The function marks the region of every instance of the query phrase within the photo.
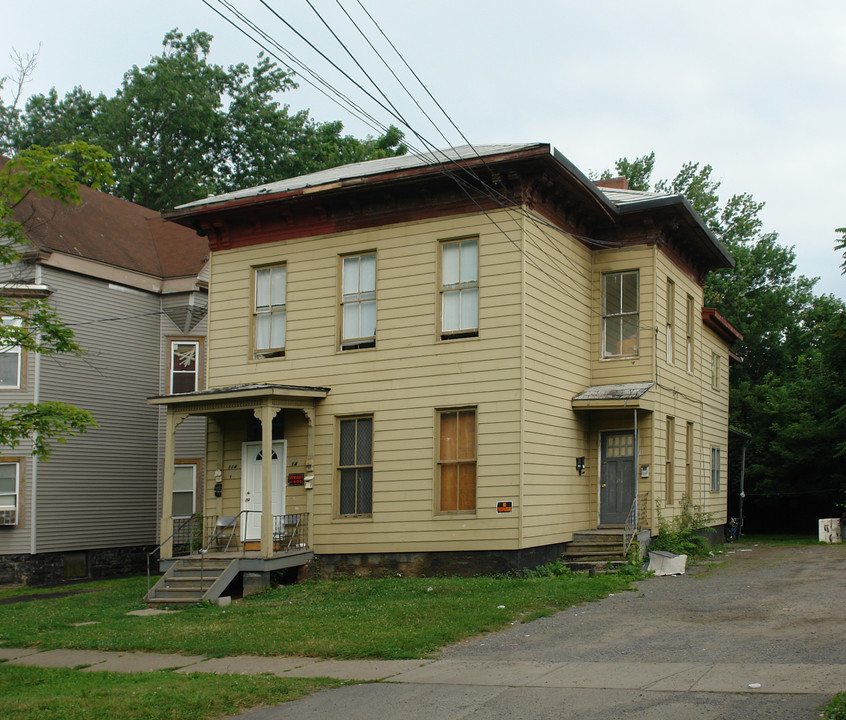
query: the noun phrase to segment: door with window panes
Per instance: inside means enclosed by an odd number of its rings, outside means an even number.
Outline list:
[[[599,503],[600,507],[599,518],[600,525],[612,526],[624,524],[634,499],[636,490],[634,436],[632,431],[606,432],[602,434]]]

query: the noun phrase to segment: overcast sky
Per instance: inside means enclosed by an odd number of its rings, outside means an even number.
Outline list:
[[[846,114],[846,3],[828,0],[798,2],[717,0],[696,3],[673,0],[607,0],[589,3],[566,0],[429,0],[415,3],[399,0],[360,0],[461,131],[474,144],[497,142],[550,142],[585,173],[611,168],[618,157],[657,153],[655,179],[674,176],[684,161],[708,162],[722,181],[721,197],[746,191],[767,204],[762,214],[766,230],[778,232],[782,244],[795,246],[800,274],[820,278],[816,289],[846,298],[846,277],[839,273],[842,258],[834,251],[835,229],[846,225],[846,174],[843,137]],[[76,0],[30,0],[6,8],[0,34],[0,48],[29,52],[41,45],[37,71],[27,90],[37,94],[55,86],[61,95],[76,85],[113,95],[128,67],[146,64],[169,29],[203,29],[215,35],[210,61],[225,65],[255,61],[259,48],[199,0]],[[311,1],[415,128],[440,147],[446,144],[365,46],[334,0]],[[257,0],[231,0],[275,40],[363,105],[382,123],[396,122],[336,73]],[[352,73],[353,65],[304,0],[267,0],[268,4],[325,53]],[[294,109],[310,108],[316,120],[343,120],[347,132],[359,136],[376,133],[306,84],[283,98]],[[453,145],[464,142],[418,86],[408,86]],[[355,0],[341,0],[382,53],[390,52]],[[407,83],[414,83],[395,55],[385,57]],[[10,72],[12,63],[0,55],[0,74]]]

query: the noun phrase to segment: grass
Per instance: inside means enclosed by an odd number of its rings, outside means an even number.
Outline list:
[[[0,664],[0,702],[4,717],[20,720],[108,720],[116,718],[123,720],[203,720],[232,715],[254,706],[276,704],[297,699],[318,690],[339,686],[344,682],[324,679],[279,678],[271,675],[246,676],[228,675],[223,682],[219,676],[201,673],[186,675],[163,671],[130,675],[106,672],[83,672],[79,670],[29,667]]]
[[[628,588],[632,576],[609,574],[592,577],[568,572],[564,574],[523,578],[510,577],[345,579],[309,582],[277,588],[222,608],[210,604],[190,606],[177,613],[147,617],[127,616],[126,611],[142,608],[147,579],[142,577],[83,584],[78,587],[100,591],[59,598],[46,598],[0,606],[0,645],[43,649],[66,648],[168,652],[222,656],[243,654],[312,656],[340,658],[416,658],[428,656],[444,645],[587,601],[596,600]],[[79,627],[75,623],[98,623]]]
[[[824,720],[846,720],[846,692],[843,692],[836,695],[823,709],[823,716]]]

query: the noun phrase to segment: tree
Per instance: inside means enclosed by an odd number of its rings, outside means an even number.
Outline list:
[[[716,307],[745,337],[732,348],[743,359],[731,371],[730,423],[751,436],[748,454],[747,493],[753,501],[757,497],[759,514],[771,513],[774,522],[781,509],[798,521],[800,499],[804,500],[809,514],[832,511],[839,494],[846,492],[846,475],[842,460],[846,447],[842,429],[846,424],[846,372],[841,358],[846,357],[846,305],[835,296],[814,294],[815,279],[796,274],[795,249],[780,244],[777,232],[764,232],[760,212],[765,205],[746,193],[734,195],[723,203],[719,196],[720,183],[712,178],[712,166],[687,162],[673,179],[655,182],[656,190],[684,195],[735,259],[735,268],[709,272],[704,285],[705,306]],[[635,173],[637,189],[648,190],[655,153],[629,161],[625,157],[616,162],[617,174]],[[837,230],[845,234],[837,248],[846,250],[846,230]]]
[[[135,65],[125,73],[122,84],[113,97],[95,96],[78,86],[60,99],[54,88],[49,94],[30,97],[13,130],[11,141],[18,148],[80,140],[100,146],[112,156],[115,173],[114,194],[154,209],[163,209],[206,196],[361,160],[403,154],[402,134],[393,126],[383,137],[360,140],[344,134],[341,122],[316,123],[306,110],[291,112],[289,106],[278,103],[277,96],[297,87],[292,74],[260,54],[254,68],[242,63],[227,68],[207,62],[213,36],[198,29],[186,36],[176,29],[165,35],[162,54],[154,57],[143,69]]]
[[[841,233],[841,238],[836,241],[835,246],[835,250],[843,251],[844,260],[841,266],[841,274],[846,274],[846,227],[842,228],[838,228],[836,232]]]
[[[7,269],[20,259],[20,251],[28,245],[28,218],[21,214],[22,201],[33,194],[65,203],[79,203],[78,182],[82,181],[96,187],[107,181],[111,173],[107,154],[99,148],[75,140],[49,148],[33,146],[0,163],[0,265]],[[43,459],[49,456],[52,442],[64,442],[67,437],[83,432],[96,423],[88,411],[58,402],[8,403],[0,409],[0,446],[14,448],[26,441],[31,441],[33,455]],[[46,355],[81,354],[71,330],[62,324],[61,319],[45,299],[18,298],[12,293],[0,293],[0,348],[18,347],[23,351]],[[24,59],[14,54],[18,61],[13,102],[7,105],[0,97],[0,140],[8,139],[18,119],[17,104],[22,87],[35,65],[35,54]]]

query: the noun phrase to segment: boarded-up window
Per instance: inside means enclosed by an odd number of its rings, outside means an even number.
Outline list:
[[[341,350],[374,347],[376,326],[376,253],[344,257],[342,261],[341,328]]]
[[[439,412],[439,448],[438,452],[440,484],[440,512],[458,512],[475,511],[476,505],[476,409],[447,410]]]
[[[479,313],[478,241],[474,239],[445,242],[441,244],[441,339],[478,336]]]
[[[360,515],[368,515],[372,513],[372,481],[373,477],[372,458],[372,440],[373,422],[372,417],[344,418],[339,423],[339,514],[343,516]]]
[[[633,356],[638,354],[639,307],[638,302],[638,270],[603,274],[602,285],[603,351],[603,357]]]
[[[199,390],[200,346],[199,341],[171,341],[170,346],[171,350],[170,365],[170,393],[187,393]]]
[[[286,294],[287,274],[285,265],[255,269],[254,345],[254,358],[284,356],[286,328]]]

